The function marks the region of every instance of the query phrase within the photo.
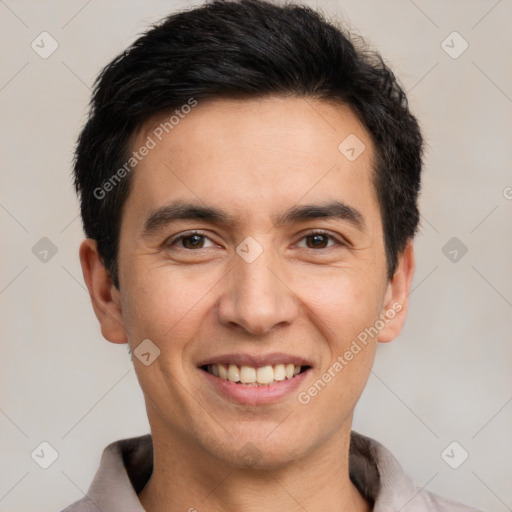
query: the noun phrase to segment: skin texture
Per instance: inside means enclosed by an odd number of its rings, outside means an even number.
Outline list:
[[[404,324],[414,264],[412,243],[406,245],[393,280],[387,281],[382,224],[372,178],[373,143],[367,131],[347,107],[312,99],[270,97],[256,100],[217,100],[200,103],[136,166],[131,191],[123,210],[119,252],[120,290],[115,289],[102,263],[93,240],[85,240],[79,249],[83,272],[104,337],[114,343],[129,343],[133,352],[142,340],[149,339],[160,349],[160,356],[148,367],[134,357],[134,366],[143,391],[154,444],[154,473],[138,499],[151,512],[191,509],[215,511],[348,510],[362,511],[371,509],[348,477],[348,450],[353,411],[367,381],[378,343],[394,340]],[[215,391],[197,365],[203,359],[229,353],[261,355],[274,351],[307,358],[313,366],[299,388],[271,405],[238,404]],[[180,220],[143,235],[144,222],[154,211],[177,198],[222,209],[235,216],[235,225],[223,227],[200,220]],[[320,204],[337,199],[359,211],[364,219],[364,231],[346,219],[316,219],[275,227],[271,217],[295,205]],[[348,349],[357,336],[392,308],[396,312],[375,337],[307,404],[299,403],[297,395],[311,387]],[[355,134],[367,147],[355,161],[349,161],[337,148],[349,134]],[[247,264],[235,250],[248,235],[255,239],[263,251],[255,261]],[[138,149],[166,115],[143,126],[132,145]],[[248,467],[242,456],[250,442],[260,457]],[[306,236],[321,228],[334,238],[321,238],[319,248]],[[176,235],[190,235],[189,230],[200,230],[207,238],[170,241]]]

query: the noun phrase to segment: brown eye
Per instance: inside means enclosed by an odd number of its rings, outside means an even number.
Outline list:
[[[331,247],[334,245],[345,245],[340,242],[330,234],[325,232],[320,231],[316,231],[307,234],[300,240],[306,240],[306,249],[325,249]],[[329,241],[333,241],[335,244],[328,245]]]
[[[193,250],[203,249],[208,247],[207,245],[205,248],[205,242],[208,241],[211,243],[210,247],[214,245],[208,237],[202,233],[198,232],[193,232],[191,233],[182,235],[174,238],[170,241],[166,245],[172,248],[176,246],[180,249]]]
[[[310,246],[308,243],[308,248],[325,248],[327,243],[328,243],[328,238],[326,235],[320,234],[316,234],[312,235],[309,235],[305,238],[311,242]]]
[[[203,242],[204,244],[204,237],[201,235],[196,234],[187,236],[181,238],[183,246],[187,249],[194,249],[201,248]]]

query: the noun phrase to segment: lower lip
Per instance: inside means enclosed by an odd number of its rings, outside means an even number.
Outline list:
[[[204,370],[199,369],[201,373],[205,376],[207,380],[216,391],[223,396],[242,404],[249,405],[261,405],[274,403],[293,393],[309,374],[311,368],[308,369],[292,378],[276,382],[270,385],[247,385],[234,383],[215,376]]]

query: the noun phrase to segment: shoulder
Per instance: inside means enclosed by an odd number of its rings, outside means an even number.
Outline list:
[[[61,512],[98,512],[98,508],[89,498],[85,497],[64,508]]]
[[[351,435],[350,456],[350,477],[363,495],[370,501],[374,502],[374,512],[387,512],[391,510],[399,510],[403,512],[482,512],[482,511],[440,496],[422,488],[418,488],[405,472],[397,460],[385,446],[373,439],[353,431]]]
[[[431,512],[484,512],[483,510],[468,506],[440,496],[425,490],[421,490],[418,495],[424,503],[427,509]]]
[[[111,443],[103,450],[99,466],[89,487],[86,494],[79,500],[71,504],[60,512],[102,512],[122,510],[138,511],[143,512],[137,494],[145,485],[151,474],[153,465],[152,438],[150,434],[141,436],[118,440]]]

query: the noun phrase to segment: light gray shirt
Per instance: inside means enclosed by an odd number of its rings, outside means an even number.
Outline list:
[[[349,460],[349,472],[351,480],[365,498],[373,505],[373,512],[474,512],[478,510],[441,497],[425,490],[416,488],[389,450],[375,440],[352,431]],[[100,464],[86,495],[78,501],[66,508],[63,512],[145,512],[137,496],[150,478],[153,468],[153,447],[151,434],[120,440],[112,443],[104,449]]]

